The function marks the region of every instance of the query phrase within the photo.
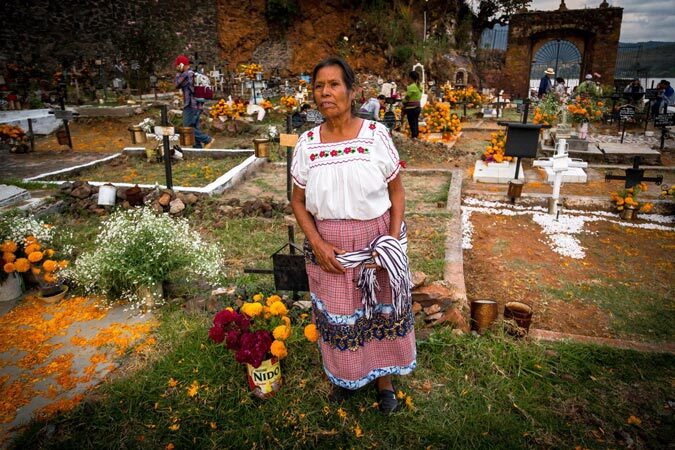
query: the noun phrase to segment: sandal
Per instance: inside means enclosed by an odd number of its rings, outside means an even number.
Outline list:
[[[398,405],[398,401],[396,397],[396,393],[394,391],[386,389],[378,390],[378,407],[381,412],[385,414],[391,414],[397,409]]]
[[[349,398],[353,395],[355,391],[336,385],[332,385],[330,393],[328,395],[328,400],[333,403],[341,403]]]

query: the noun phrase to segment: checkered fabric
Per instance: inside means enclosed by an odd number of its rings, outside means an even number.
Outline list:
[[[322,338],[319,342],[324,368],[330,380],[337,385],[350,389],[357,389],[381,376],[392,374],[404,375],[412,371],[416,365],[415,328],[398,326],[397,330],[405,329],[405,333],[402,337],[391,329],[382,328],[394,314],[389,276],[385,270],[378,270],[376,274],[377,284],[385,288],[377,291],[377,305],[370,319],[366,319],[361,294],[357,286],[360,267],[350,268],[343,274],[325,273],[318,265],[308,262],[307,269],[315,319],[320,315],[323,320],[315,320],[323,337],[328,333],[339,333],[345,336],[356,337],[364,344],[341,350]],[[370,220],[325,220],[316,222],[318,231],[324,240],[348,252],[358,251],[366,247],[377,237],[389,233],[389,211],[380,217]],[[377,333],[370,329],[368,321],[378,324]],[[402,308],[411,315],[409,303]],[[409,316],[404,318],[411,324],[413,319]],[[367,336],[358,336],[359,333],[368,333]]]

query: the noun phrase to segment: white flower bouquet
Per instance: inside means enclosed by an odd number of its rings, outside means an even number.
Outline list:
[[[68,270],[69,277],[84,288],[87,293],[105,296],[110,303],[122,299],[132,303],[132,308],[139,307],[145,302],[144,296],[138,291],[152,287],[166,280],[177,279],[190,282],[201,280],[214,284],[220,281],[223,273],[221,265],[223,259],[220,250],[213,245],[206,243],[196,231],[191,230],[185,219],[175,219],[167,215],[156,214],[149,208],[142,207],[113,213],[101,226],[94,251],[82,254]],[[155,299],[155,305],[161,304],[163,299]]]

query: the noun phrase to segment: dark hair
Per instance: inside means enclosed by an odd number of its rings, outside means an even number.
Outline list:
[[[670,82],[664,79],[660,81],[660,84],[663,84],[667,86],[670,86]]]
[[[352,91],[355,80],[355,75],[352,69],[347,62],[342,59],[338,57],[328,57],[320,62],[314,67],[312,75],[312,84],[315,83],[318,72],[323,68],[331,66],[337,66],[341,69],[342,73],[342,79],[346,86],[348,91]]]
[[[557,79],[556,77],[556,82],[560,83],[564,83],[565,81],[562,77],[558,77]]]
[[[386,96],[382,94],[381,94],[377,96],[377,99],[380,100],[386,100]]]
[[[417,83],[419,80],[419,76],[418,72],[417,72],[413,70],[409,73],[409,77],[411,78],[413,82]]]

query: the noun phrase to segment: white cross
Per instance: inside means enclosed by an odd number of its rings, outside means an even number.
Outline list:
[[[557,144],[556,153],[550,158],[546,158],[538,159],[533,162],[533,167],[550,167],[555,175],[552,196],[553,203],[549,207],[549,213],[553,215],[557,215],[557,209],[563,175],[570,168],[588,168],[588,163],[579,159],[569,158],[567,151],[567,144],[566,139],[559,139]]]

